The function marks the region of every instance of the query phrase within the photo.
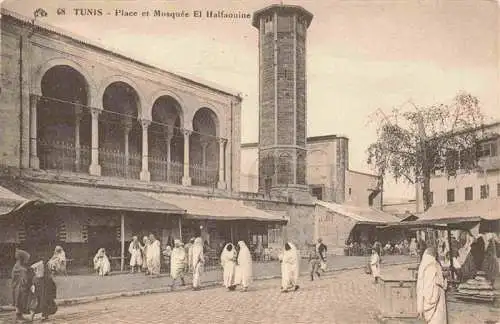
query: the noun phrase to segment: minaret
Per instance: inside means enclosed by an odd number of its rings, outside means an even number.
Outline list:
[[[286,194],[297,200],[310,199],[306,176],[306,134],[307,120],[306,107],[307,103],[306,96],[307,89],[306,82],[306,49],[307,29],[312,21],[313,15],[300,6],[276,4],[254,12],[252,25],[259,30],[259,181],[259,191]]]

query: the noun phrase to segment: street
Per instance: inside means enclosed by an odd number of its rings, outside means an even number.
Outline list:
[[[58,312],[48,323],[69,323],[178,323],[262,323],[275,324],[306,323],[310,324],[337,323],[376,323],[377,303],[376,285],[372,284],[372,278],[364,274],[362,270],[349,270],[335,273],[311,282],[305,277],[301,277],[301,287],[297,292],[279,293],[280,281],[276,279],[270,280],[256,281],[248,292],[228,292],[220,287],[207,289],[196,292],[187,290],[133,297],[126,297],[73,306],[61,307]],[[500,318],[498,308],[469,304],[449,303],[450,323],[485,323]],[[13,313],[0,314],[0,322],[5,323],[13,323]]]

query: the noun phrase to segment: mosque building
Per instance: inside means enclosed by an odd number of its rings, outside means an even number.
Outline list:
[[[36,257],[49,257],[57,244],[63,246],[74,267],[87,266],[98,248],[105,247],[114,262],[113,269],[123,270],[128,254],[125,250],[133,235],[155,234],[164,247],[177,238],[186,241],[200,234],[213,251],[214,260],[218,259],[216,252],[224,242],[246,240],[250,246],[281,247],[285,239],[295,242],[300,248],[322,236],[328,245],[342,247],[353,226],[359,222],[341,203],[358,200],[367,205],[364,210],[378,216],[368,222],[379,223],[386,220],[375,209],[381,190],[377,177],[349,171],[347,161],[347,140],[340,137],[306,138],[306,33],[314,16],[302,7],[287,5],[273,5],[254,13],[252,24],[258,31],[259,43],[260,117],[258,146],[241,145],[241,96],[233,91],[210,83],[160,69],[68,32],[3,9],[1,18],[0,149],[0,250],[6,264],[10,264],[15,247],[22,247]],[[248,171],[242,157],[256,148],[254,171]],[[332,167],[313,167],[319,161],[334,161]],[[252,183],[243,174],[255,173],[258,180]]]

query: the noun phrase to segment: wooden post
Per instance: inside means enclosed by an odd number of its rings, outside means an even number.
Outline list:
[[[125,251],[125,233],[124,219],[125,217],[123,213],[120,214],[121,222],[121,232],[120,230],[121,236],[121,269],[122,273],[124,271]]]
[[[455,268],[453,262],[452,246],[451,237],[451,232],[449,228],[447,228],[447,234],[449,249],[450,264],[450,268],[451,276],[452,280],[455,280]]]
[[[179,238],[181,241],[182,243],[182,216],[179,216],[179,222],[178,220],[179,230]]]
[[[233,222],[230,222],[230,239],[233,244],[234,244],[234,226]]]

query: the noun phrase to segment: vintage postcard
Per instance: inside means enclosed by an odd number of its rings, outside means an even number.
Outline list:
[[[313,323],[500,323],[500,2],[493,0],[250,0],[5,0],[1,2],[0,37],[0,323]]]

